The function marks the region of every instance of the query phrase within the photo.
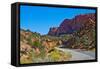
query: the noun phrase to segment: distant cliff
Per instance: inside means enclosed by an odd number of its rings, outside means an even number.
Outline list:
[[[54,35],[53,36],[57,34],[58,27],[51,27],[48,34],[50,35]]]
[[[90,26],[91,24],[90,20],[91,22],[92,20],[92,25],[93,27],[95,24],[93,22],[95,22],[95,14],[93,13],[89,13],[91,14],[78,15],[76,16],[72,19],[64,19],[64,20],[60,25],[59,27],[51,27],[48,33],[48,35],[57,36],[55,35],[67,34],[71,34],[83,28],[87,28],[92,27]]]

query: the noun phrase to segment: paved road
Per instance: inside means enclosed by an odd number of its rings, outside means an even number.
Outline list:
[[[95,59],[95,53],[90,51],[79,51],[74,49],[73,51],[73,49],[61,48],[56,48],[65,52],[70,52],[72,55],[72,57],[70,61],[79,60],[91,60]]]

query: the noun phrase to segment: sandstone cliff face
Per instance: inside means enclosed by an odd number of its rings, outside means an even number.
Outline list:
[[[56,35],[56,33],[58,29],[58,27],[51,27],[48,33],[50,35],[54,35],[52,36]]]
[[[48,32],[48,35],[54,35],[52,36],[56,35],[67,34],[71,34],[85,27],[88,27],[88,29],[91,24],[91,20],[92,22],[92,23],[93,27],[95,24],[93,22],[95,22],[95,14],[91,13],[92,14],[87,14],[75,16],[73,19],[66,19],[62,22],[58,28],[54,27],[49,29],[51,30]]]

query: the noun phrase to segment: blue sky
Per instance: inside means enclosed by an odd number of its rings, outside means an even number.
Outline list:
[[[40,33],[41,34],[47,34],[49,30],[50,27],[58,27],[64,19],[71,19],[75,17],[77,15],[91,13],[95,13],[95,10],[91,9],[85,9],[71,8],[66,8],[68,7],[64,8],[51,7],[47,7],[35,6],[31,6],[21,5],[20,8],[20,28],[22,29],[26,29],[24,30],[28,29],[32,30],[31,31]]]

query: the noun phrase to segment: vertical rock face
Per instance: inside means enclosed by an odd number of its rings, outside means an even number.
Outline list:
[[[48,34],[50,35],[54,35],[52,36],[56,35],[56,34],[58,27],[51,27]]]
[[[58,28],[55,27],[51,28],[50,29],[48,33],[48,35],[54,35],[52,36],[56,35],[67,34],[71,34],[75,32],[76,31],[80,30],[80,29],[85,27],[89,27],[90,25],[94,25],[96,24],[93,24],[95,21],[95,14],[93,13],[89,14],[79,15],[76,16],[72,19],[66,19],[62,22]],[[92,24],[91,24],[91,20],[92,22]]]

